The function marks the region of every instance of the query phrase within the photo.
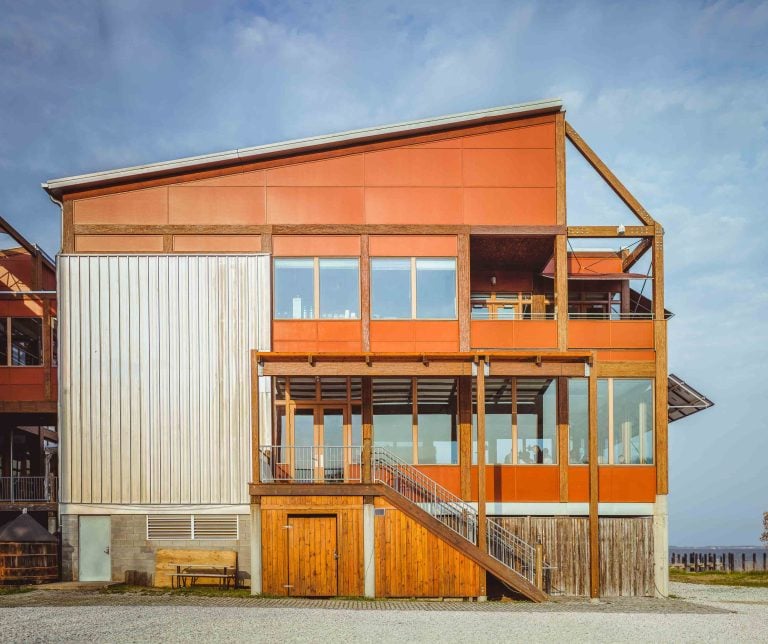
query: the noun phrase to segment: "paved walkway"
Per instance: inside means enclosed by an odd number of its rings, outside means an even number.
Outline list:
[[[222,595],[206,596],[150,592],[111,592],[105,588],[86,589],[74,585],[64,590],[58,584],[46,589],[37,589],[30,592],[6,595],[0,595],[0,607],[148,606],[183,606],[334,610],[381,611],[507,612],[543,612],[690,614],[728,613],[727,609],[677,599],[629,598],[613,598],[592,602],[583,598],[558,598],[542,604],[508,601],[499,602],[384,600],[276,598],[242,597]]]

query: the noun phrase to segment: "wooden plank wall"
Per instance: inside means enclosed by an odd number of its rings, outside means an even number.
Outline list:
[[[337,576],[339,596],[360,596],[364,595],[362,514],[363,506],[363,497],[333,496],[322,496],[304,497],[300,496],[284,497],[262,497],[261,503],[262,515],[262,583],[263,593],[271,595],[288,595],[288,541],[286,533],[289,516],[335,515],[337,519],[337,542],[339,555]]]
[[[416,522],[380,499],[376,499],[374,507],[385,510],[384,516],[376,516],[374,522],[376,553],[376,597],[472,597],[480,595],[479,580],[480,569],[477,565]]]
[[[600,587],[602,596],[626,596],[630,595],[653,596],[654,592],[653,530],[651,517],[601,517],[599,521],[600,547]],[[589,521],[587,517],[500,517],[496,519],[500,524],[527,542],[533,544],[539,542],[543,543],[545,559],[553,567],[552,582],[553,592],[569,595],[585,596],[589,594]]]

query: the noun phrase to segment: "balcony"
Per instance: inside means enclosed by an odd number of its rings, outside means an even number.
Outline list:
[[[15,504],[21,504],[26,502],[43,503],[56,503],[58,496],[57,477],[51,475],[47,476],[0,477],[0,502]]]

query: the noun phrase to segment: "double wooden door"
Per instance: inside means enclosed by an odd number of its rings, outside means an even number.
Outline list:
[[[337,517],[333,515],[304,515],[302,516],[289,516],[286,528],[287,535],[288,567],[288,594],[293,596],[314,597],[322,597],[337,596],[338,589]]]

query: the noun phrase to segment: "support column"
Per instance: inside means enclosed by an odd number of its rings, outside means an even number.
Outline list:
[[[258,362],[255,351],[251,351],[251,411],[252,415],[251,422],[252,459],[252,481],[257,484],[261,482],[260,466],[261,462],[260,445],[260,406],[259,383]]]
[[[589,423],[588,427],[589,447],[589,526],[590,598],[598,598],[600,594],[599,530],[599,516],[598,512],[599,490],[598,463],[598,438],[597,434],[598,426],[597,387],[596,369],[593,361],[589,371],[588,391]]]
[[[471,312],[470,254],[470,237],[468,232],[458,234],[458,254],[457,277],[458,287],[457,291],[459,334],[459,348],[462,352],[470,350],[471,340],[470,324]]]
[[[558,446],[559,482],[559,497],[560,502],[567,502],[569,493],[569,483],[568,479],[569,471],[569,418],[568,395],[569,378],[560,376],[557,380],[557,416]]]
[[[362,440],[361,471],[362,483],[367,484],[372,483],[373,443],[372,410],[372,378],[367,376],[362,378]]]
[[[253,496],[251,506],[251,595],[258,595],[262,593],[262,539],[261,516],[261,499]]]
[[[460,492],[462,500],[469,501],[471,496],[472,425],[472,384],[471,377],[461,376],[459,380],[459,456],[460,478]]]
[[[664,303],[663,231],[660,225],[656,223],[653,250],[653,278],[654,342],[656,362],[654,395],[655,409],[654,419],[655,429],[655,449],[657,480],[657,494],[662,495],[668,494],[668,375],[667,352],[667,323],[665,319]]]
[[[558,348],[561,352],[567,350],[568,340],[567,341],[568,318],[568,280],[567,257],[567,237],[564,233],[555,237],[555,309],[557,321],[557,326]]]
[[[372,598],[376,597],[375,586],[376,572],[375,543],[374,520],[375,522],[375,508],[373,502],[373,497],[365,497],[363,507],[363,543],[364,565],[364,595],[368,598]]]
[[[669,554],[668,511],[668,495],[657,495],[654,507],[653,523],[654,549],[654,580],[656,596],[666,598],[669,594]]]
[[[477,544],[481,551],[487,552],[486,497],[485,422],[485,371],[486,363],[483,357],[476,363],[477,373],[477,437],[478,447],[477,451],[478,493],[478,527]],[[487,596],[487,576],[485,571],[481,569],[479,573],[480,595],[478,599],[483,601]]]

